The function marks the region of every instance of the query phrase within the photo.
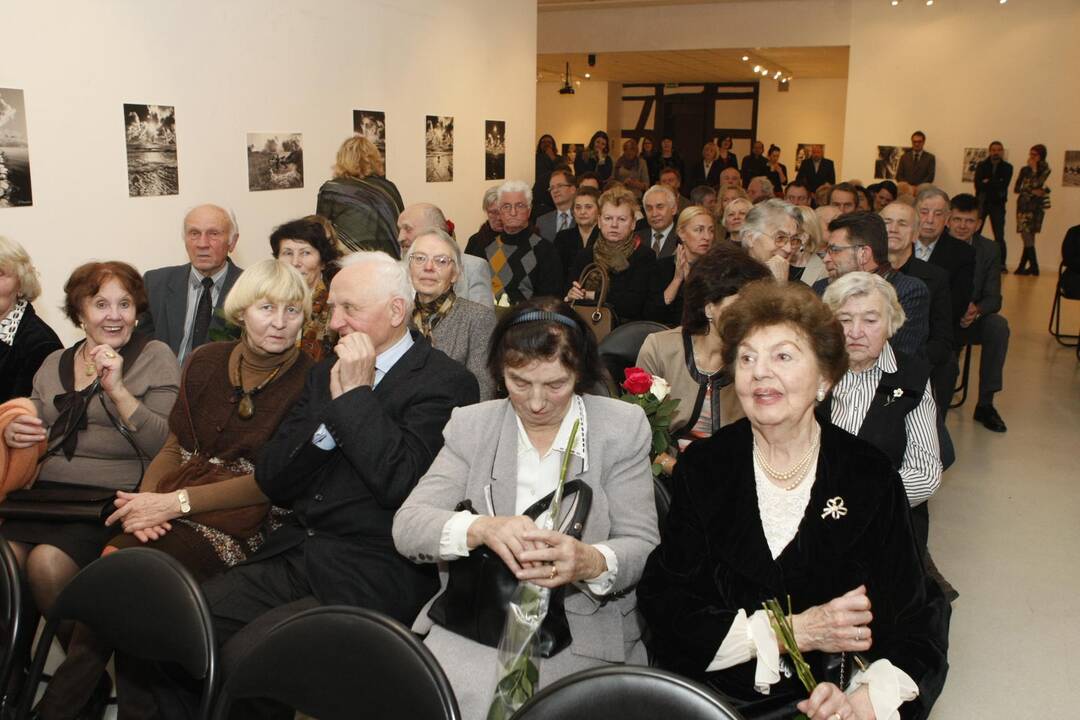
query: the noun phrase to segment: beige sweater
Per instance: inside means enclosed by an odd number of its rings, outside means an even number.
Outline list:
[[[139,480],[140,463],[133,449],[112,425],[96,396],[90,403],[87,414],[87,429],[80,432],[76,452],[69,462],[61,451],[48,458],[42,465],[38,480],[130,490],[134,490]],[[132,435],[143,452],[149,459],[158,453],[169,433],[167,419],[178,394],[180,374],[179,363],[167,345],[159,341],[149,341],[131,368],[123,368],[123,383],[140,404],[127,423],[135,429]],[[59,374],[59,363],[63,349],[48,356],[35,376],[31,398],[46,426],[52,426],[59,414],[53,399],[64,391]],[[118,411],[110,399],[102,393],[110,412],[119,419]]]

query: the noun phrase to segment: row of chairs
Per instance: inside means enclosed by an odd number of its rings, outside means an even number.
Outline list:
[[[218,653],[209,608],[196,581],[183,566],[167,554],[148,548],[134,548],[100,558],[85,568],[67,585],[45,623],[15,718],[27,718],[57,626],[67,619],[85,623],[120,652],[145,661],[176,663],[203,686],[198,717],[225,719],[236,701],[259,698],[278,701],[306,715],[322,720],[411,718],[415,720],[461,720],[455,696],[439,664],[422,642],[401,623],[371,610],[345,606],[318,607],[283,621],[244,657],[223,683],[219,683]],[[666,716],[697,720],[739,720],[739,715],[722,699],[703,685],[658,669],[645,667],[606,667],[570,676],[542,690],[514,716],[523,720],[603,720],[607,718],[643,720]],[[21,619],[19,574],[11,548],[1,537],[0,618],[5,645],[0,650],[0,687],[5,687],[12,668],[11,641]]]

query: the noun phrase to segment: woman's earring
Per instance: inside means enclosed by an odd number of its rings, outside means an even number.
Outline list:
[[[824,387],[819,387],[816,394],[816,398],[819,403],[824,401],[826,394]]]

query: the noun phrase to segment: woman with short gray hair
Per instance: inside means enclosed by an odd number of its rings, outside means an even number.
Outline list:
[[[771,199],[754,206],[747,215],[739,234],[740,243],[753,258],[767,265],[778,280],[784,281],[789,278],[789,260],[794,250],[801,245],[799,237],[799,222],[801,217],[791,204],[779,199]]]
[[[888,341],[904,323],[906,318],[893,286],[879,275],[859,271],[849,273],[832,282],[826,290],[823,299],[843,326],[850,367],[818,410],[836,425],[870,442],[886,454],[901,477],[912,512],[912,520],[920,552],[925,553],[928,527],[926,502],[939,486],[942,470],[938,437],[936,408],[929,382],[929,365],[925,360],[894,350]]]
[[[494,398],[495,388],[486,367],[490,337],[496,321],[493,306],[477,303],[455,295],[454,284],[461,272],[463,257],[460,247],[444,230],[429,228],[420,231],[406,253],[405,262],[415,294],[415,304],[411,321],[412,327],[430,340],[433,346],[464,366],[476,377],[480,387],[480,401]]]

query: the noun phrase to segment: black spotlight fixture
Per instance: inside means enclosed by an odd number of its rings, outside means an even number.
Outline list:
[[[574,94],[575,90],[571,82],[569,61],[566,64],[566,73],[563,87],[558,90],[559,94],[568,95]]]
[[[595,67],[596,63],[596,54],[588,54],[587,57],[588,67]]]

